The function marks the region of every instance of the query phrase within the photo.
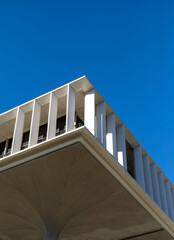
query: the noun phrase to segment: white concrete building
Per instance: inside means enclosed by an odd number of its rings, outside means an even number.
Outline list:
[[[66,240],[75,239],[120,239],[147,240],[154,239],[169,240],[174,239],[174,187],[148,154],[85,76],[0,115],[0,239],[62,239]]]

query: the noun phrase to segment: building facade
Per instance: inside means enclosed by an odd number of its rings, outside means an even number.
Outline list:
[[[174,186],[163,173],[148,154],[85,76],[0,115],[0,239],[78,239],[139,239],[149,240],[154,239],[174,240]]]

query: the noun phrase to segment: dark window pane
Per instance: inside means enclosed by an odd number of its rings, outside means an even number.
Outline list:
[[[4,142],[0,143],[0,157],[1,159],[4,155],[4,153],[6,142],[5,140]]]
[[[13,139],[12,138],[8,140],[8,144],[6,154],[4,155],[9,155],[11,152],[12,145],[12,141]]]
[[[66,116],[64,116],[62,117],[57,119],[56,130],[56,135],[57,135],[61,134],[65,132],[66,118]]]
[[[40,126],[39,130],[38,143],[39,143],[46,140],[47,130],[47,123],[45,124],[41,126]]]
[[[84,123],[80,118],[79,116],[76,116],[76,128],[80,127],[84,125]]]
[[[134,167],[134,156],[133,149],[130,144],[126,141],[126,149],[127,161],[127,165],[128,173],[134,178],[135,178]]]
[[[29,137],[30,131],[26,132],[23,134],[22,144],[21,149],[24,149],[28,147]]]

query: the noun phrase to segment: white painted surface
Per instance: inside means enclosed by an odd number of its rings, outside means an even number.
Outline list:
[[[52,93],[50,95],[49,113],[48,118],[48,126],[47,135],[47,139],[51,139],[51,138],[55,137],[56,128],[57,116],[58,100],[56,96]]]
[[[141,146],[138,146],[134,148],[134,164],[135,174],[135,178],[139,185],[145,190],[145,184],[144,173],[143,164],[142,155]]]
[[[126,149],[125,134],[125,130],[124,125],[121,125],[121,126],[117,128],[116,132],[117,142],[118,160],[118,161],[120,164],[121,165],[125,168],[126,171],[127,169],[127,164]]]
[[[25,114],[20,107],[19,107],[17,111],[17,114],[16,119],[14,132],[12,146],[12,154],[17,152],[21,150],[21,147],[23,135],[23,131],[25,116]]]
[[[106,146],[106,117],[105,106],[105,102],[103,101],[102,103],[98,104],[96,108],[97,122],[97,139],[105,148]]]
[[[150,167],[149,159],[148,155],[147,155],[143,157],[143,167],[144,171],[145,187],[146,191],[152,199],[154,198],[153,195],[152,180],[151,176]]]
[[[174,210],[172,198],[171,190],[169,181],[166,181],[165,184],[165,188],[167,201],[168,209],[169,216],[173,221],[174,219]]]
[[[66,117],[66,132],[70,131],[74,129],[75,113],[75,92],[73,88],[72,88],[70,84],[68,85],[67,94],[67,100]]]
[[[30,133],[29,142],[29,147],[37,144],[38,139],[39,127],[40,123],[41,107],[37,101],[35,100],[34,99],[33,106],[32,116],[31,123]]]
[[[118,160],[117,156],[117,152],[116,135],[116,122],[115,115],[114,113],[108,116],[107,117],[107,129],[106,142],[106,146],[107,150],[111,153],[116,160]]]
[[[168,215],[168,210],[167,201],[165,187],[163,175],[162,171],[161,173],[158,174],[159,190],[160,190],[161,206],[164,212]]]
[[[95,89],[91,89],[93,90],[88,91],[85,96],[84,117],[84,123],[86,128],[94,135],[95,135]]]
[[[157,172],[156,166],[154,163],[153,166],[152,164],[150,168],[151,170],[152,183],[153,189],[154,201],[157,203],[160,208],[161,208],[161,202],[159,189],[159,185],[158,181]]]

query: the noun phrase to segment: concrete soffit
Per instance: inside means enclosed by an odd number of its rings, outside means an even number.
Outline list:
[[[0,173],[6,170],[22,164],[29,161],[42,156],[46,154],[66,147],[79,142],[104,166],[113,177],[117,179],[134,198],[142,205],[167,232],[174,238],[174,224],[166,215],[148,195],[143,190],[129,174],[125,171],[121,165],[117,163],[111,155],[94,137],[85,127],[81,127],[78,129],[76,129],[57,137],[55,137],[45,142],[43,142],[34,146],[16,153],[10,156],[6,157],[0,161]]]

